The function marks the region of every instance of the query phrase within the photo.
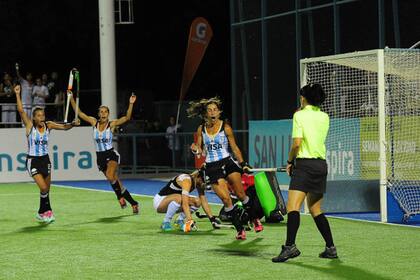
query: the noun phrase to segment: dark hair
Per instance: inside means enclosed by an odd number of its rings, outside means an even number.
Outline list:
[[[218,96],[212,98],[206,99],[202,99],[198,101],[192,101],[189,103],[190,107],[187,110],[188,117],[191,118],[198,116],[204,120],[207,112],[207,106],[211,104],[215,104],[221,112],[222,102]]]
[[[325,101],[326,95],[321,85],[317,83],[312,83],[314,84],[309,84],[302,87],[300,91],[300,95],[306,98],[306,99],[310,105],[319,106]]]
[[[32,117],[36,117],[35,116],[38,111],[43,111],[45,110],[41,107],[37,106],[33,109],[32,116]]]

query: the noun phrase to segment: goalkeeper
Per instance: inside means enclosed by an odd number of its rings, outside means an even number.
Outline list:
[[[159,193],[154,196],[153,202],[153,206],[158,213],[166,213],[161,228],[164,231],[171,231],[172,229],[171,220],[176,213],[181,212],[176,221],[175,220],[175,225],[185,232],[197,230],[195,222],[192,218],[191,213],[195,212],[202,206],[214,228],[216,228],[216,224],[220,224],[220,221],[213,216],[206,197],[205,196],[203,173],[199,169],[190,174],[181,174],[174,177],[161,189]],[[199,196],[198,198],[190,195],[195,189],[197,189]]]
[[[287,228],[287,237],[286,242],[283,246],[280,254],[272,259],[273,262],[283,262],[291,258],[298,257],[300,253],[295,244],[295,240],[300,222],[300,215],[299,211],[305,198],[307,198],[308,207],[318,229],[326,242],[326,247],[324,251],[318,255],[322,258],[337,258],[337,252],[333,242],[331,230],[327,219],[321,210],[322,199],[326,189],[327,165],[325,160],[326,152],[325,142],[329,128],[329,116],[325,113],[321,111],[320,106],[325,99],[325,93],[320,84],[310,84],[303,87],[300,91],[300,98],[301,110],[295,113],[293,117],[293,127],[292,134],[293,142],[287,163],[287,173],[291,178],[287,206],[288,215]]]

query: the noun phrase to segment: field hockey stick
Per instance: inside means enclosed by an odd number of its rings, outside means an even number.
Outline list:
[[[64,123],[67,123],[69,108],[72,95],[73,81],[73,69],[70,71],[69,78],[67,92],[67,101],[65,113],[64,119]]]
[[[78,120],[79,102],[80,84],[80,79],[79,72],[78,70],[74,68],[74,77],[76,81],[77,90],[76,93],[76,103],[75,116],[75,120]]]
[[[234,229],[235,227],[233,225],[229,224],[211,224],[215,227],[219,229],[222,228],[227,228]],[[198,211],[196,212],[195,213],[196,217],[200,219],[208,218],[208,215],[204,214],[202,214]],[[217,218],[219,216],[212,216]]]
[[[272,168],[252,168],[248,170],[251,172],[286,172],[286,167],[276,167]]]
[[[205,214],[202,214],[198,211],[195,212],[196,217],[200,219],[207,218],[209,217]],[[216,215],[215,217],[217,217]]]
[[[214,224],[214,227],[220,229],[222,228],[235,229],[234,225],[230,224]]]

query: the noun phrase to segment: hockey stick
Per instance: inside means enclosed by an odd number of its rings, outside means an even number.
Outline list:
[[[74,74],[74,78],[76,81],[77,90],[76,91],[76,103],[75,116],[75,120],[78,120],[79,103],[80,85],[80,79],[79,72],[75,67],[73,70]]]
[[[202,214],[198,211],[195,212],[196,217],[200,219],[207,218],[209,217],[205,214]],[[219,216],[213,216],[217,218]]]
[[[286,172],[286,167],[276,167],[272,168],[252,168],[248,170],[251,172]]]
[[[68,114],[69,110],[70,102],[72,96],[73,80],[74,79],[73,74],[73,69],[70,71],[69,78],[67,92],[67,101],[65,113],[64,119],[64,123],[67,123],[68,118]]]

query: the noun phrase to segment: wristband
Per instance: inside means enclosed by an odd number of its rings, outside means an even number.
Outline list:
[[[189,192],[185,190],[182,190],[182,195],[187,195],[188,197],[189,193]]]

